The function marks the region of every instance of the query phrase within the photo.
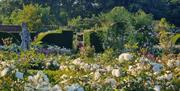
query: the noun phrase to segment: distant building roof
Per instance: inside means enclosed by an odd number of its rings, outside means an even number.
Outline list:
[[[0,23],[0,32],[14,33],[18,33],[21,32],[21,26],[17,25],[1,25]]]

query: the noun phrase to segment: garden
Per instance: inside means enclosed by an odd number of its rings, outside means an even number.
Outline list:
[[[18,32],[7,32],[2,28],[0,28],[0,91],[180,91],[180,32],[178,26],[170,22],[165,18],[155,19],[153,15],[145,12],[142,9],[135,12],[130,12],[130,10],[120,6],[114,7],[107,12],[103,12],[97,15],[93,15],[92,17],[84,17],[78,16],[71,19],[64,17],[67,17],[66,13],[61,12],[65,20],[61,20],[65,25],[51,26],[46,26],[52,23],[53,17],[50,14],[52,13],[50,7],[45,7],[42,5],[25,3],[21,10],[13,10],[9,17],[3,18],[2,23],[7,25],[17,24],[23,29]],[[1,4],[4,0],[0,0]],[[57,21],[53,23],[57,23]]]

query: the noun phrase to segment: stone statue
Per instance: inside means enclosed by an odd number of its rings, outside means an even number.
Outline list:
[[[22,23],[22,32],[20,34],[22,43],[21,41],[21,49],[26,50],[30,49],[31,37],[29,31],[28,32],[26,23]]]

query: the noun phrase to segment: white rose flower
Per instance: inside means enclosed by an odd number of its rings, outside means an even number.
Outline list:
[[[99,71],[96,71],[94,74],[94,79],[96,80],[100,79],[101,73],[100,75]]]
[[[44,75],[43,77],[44,81],[49,82],[49,80],[47,76],[48,75]]]
[[[11,70],[8,68],[4,68],[1,72],[0,74],[2,78],[4,76]]]
[[[144,57],[140,57],[139,60],[141,61],[145,61],[146,62],[150,61],[148,58]]]
[[[52,90],[50,91],[62,91],[61,87],[60,87],[57,85],[56,85],[50,89]]]
[[[84,91],[84,89],[78,84],[73,84],[70,86],[64,87],[68,90],[66,91]]]
[[[46,67],[48,67],[52,64],[49,62],[48,62],[46,63]]]
[[[64,80],[59,83],[62,83],[63,84],[68,82],[70,80]]]
[[[113,69],[110,65],[106,67],[106,70],[109,72]]]
[[[161,90],[161,86],[159,85],[155,85],[154,88],[155,91],[161,91],[160,88]]]
[[[25,87],[25,91],[34,91],[34,89],[38,90],[39,91],[52,91],[50,90],[55,91],[62,91],[60,90],[59,90],[58,86],[55,86],[51,88],[51,83],[50,85],[49,80],[47,76],[48,75],[45,75],[42,71],[38,71],[36,75],[32,76],[30,76],[28,77],[29,83],[26,83],[24,89]]]
[[[173,74],[171,73],[169,74],[165,74],[164,78],[165,76],[165,79],[170,80],[173,78]]]
[[[92,66],[93,67],[91,68],[95,70],[100,68],[100,65],[96,64],[93,64]]]
[[[175,66],[174,65],[175,60],[173,58],[172,60],[168,60],[167,65],[170,69],[171,68]]]
[[[62,65],[58,68],[61,70],[64,70],[69,67],[66,67],[68,66]]]
[[[42,71],[38,71],[36,75],[34,77],[35,80],[37,80],[43,76],[43,72]]]
[[[81,66],[83,66],[87,63],[82,62],[78,64]]]
[[[75,70],[75,67],[77,66],[73,65],[69,65],[68,67],[70,68],[68,69]]]
[[[128,69],[130,72],[133,68],[134,67],[130,65],[128,68]]]
[[[92,67],[90,65],[86,63],[87,64],[84,64],[83,68],[86,70],[88,70]]]
[[[139,69],[140,70],[144,68],[144,65],[142,63],[137,63],[136,65],[138,70]]]
[[[52,64],[56,66],[59,66],[59,63],[57,61],[53,61],[53,63]]]
[[[37,88],[37,91],[49,91],[49,87],[43,87],[41,88]]]
[[[28,76],[28,80],[31,81],[33,80],[33,77],[32,76]]]
[[[1,63],[3,67],[8,63],[5,62],[1,62],[0,65]]]
[[[121,75],[121,73],[119,69],[113,69],[112,71],[112,75],[116,77],[120,77]]]
[[[125,61],[130,61],[134,58],[133,57],[131,54],[127,53],[122,53],[119,57],[118,59],[120,63],[124,62]]]
[[[168,60],[167,65],[169,68],[172,68],[176,66],[178,67],[180,65],[180,61],[179,60],[171,59],[172,60]]]
[[[68,76],[64,74],[59,78],[64,79],[68,79]]]
[[[80,65],[81,64],[81,60],[82,59],[78,58],[74,60],[73,61],[72,63],[76,65]]]
[[[180,66],[180,60],[176,60],[176,64],[175,64],[177,67]]]
[[[12,64],[10,65],[11,69],[15,69],[16,68],[15,65]]]
[[[156,78],[159,80],[164,80],[166,78],[164,76],[160,76]]]
[[[105,83],[107,83],[111,85],[113,87],[115,87],[117,83],[115,79],[111,78],[109,78],[105,80]]]

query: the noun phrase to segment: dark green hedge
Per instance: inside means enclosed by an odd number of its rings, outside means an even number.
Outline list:
[[[101,31],[88,31],[84,32],[84,40],[85,46],[90,46],[95,48],[96,53],[99,53],[104,51],[103,46],[103,41],[101,36],[99,35]]]
[[[73,41],[73,31],[62,31],[62,33],[55,33],[46,35],[41,41],[42,41],[42,44],[52,45],[56,45],[60,47],[63,47],[72,49]]]
[[[12,38],[13,43],[20,45],[21,41],[21,37],[20,37],[19,33],[12,33],[0,32],[0,44],[2,45],[3,44],[2,39],[7,38]],[[31,35],[32,41],[33,39],[36,34],[35,33],[31,33]]]
[[[49,34],[42,39],[43,44],[54,45],[56,45],[62,47],[68,48],[72,48],[73,35],[73,31],[64,31],[61,33],[53,34]],[[2,39],[5,38],[11,38],[13,39],[13,43],[15,43],[19,45],[20,45],[21,41],[21,37],[20,37],[19,33],[10,33],[0,32],[0,42],[1,46],[3,44]],[[33,38],[38,34],[32,33],[31,32],[31,37],[33,41]]]

